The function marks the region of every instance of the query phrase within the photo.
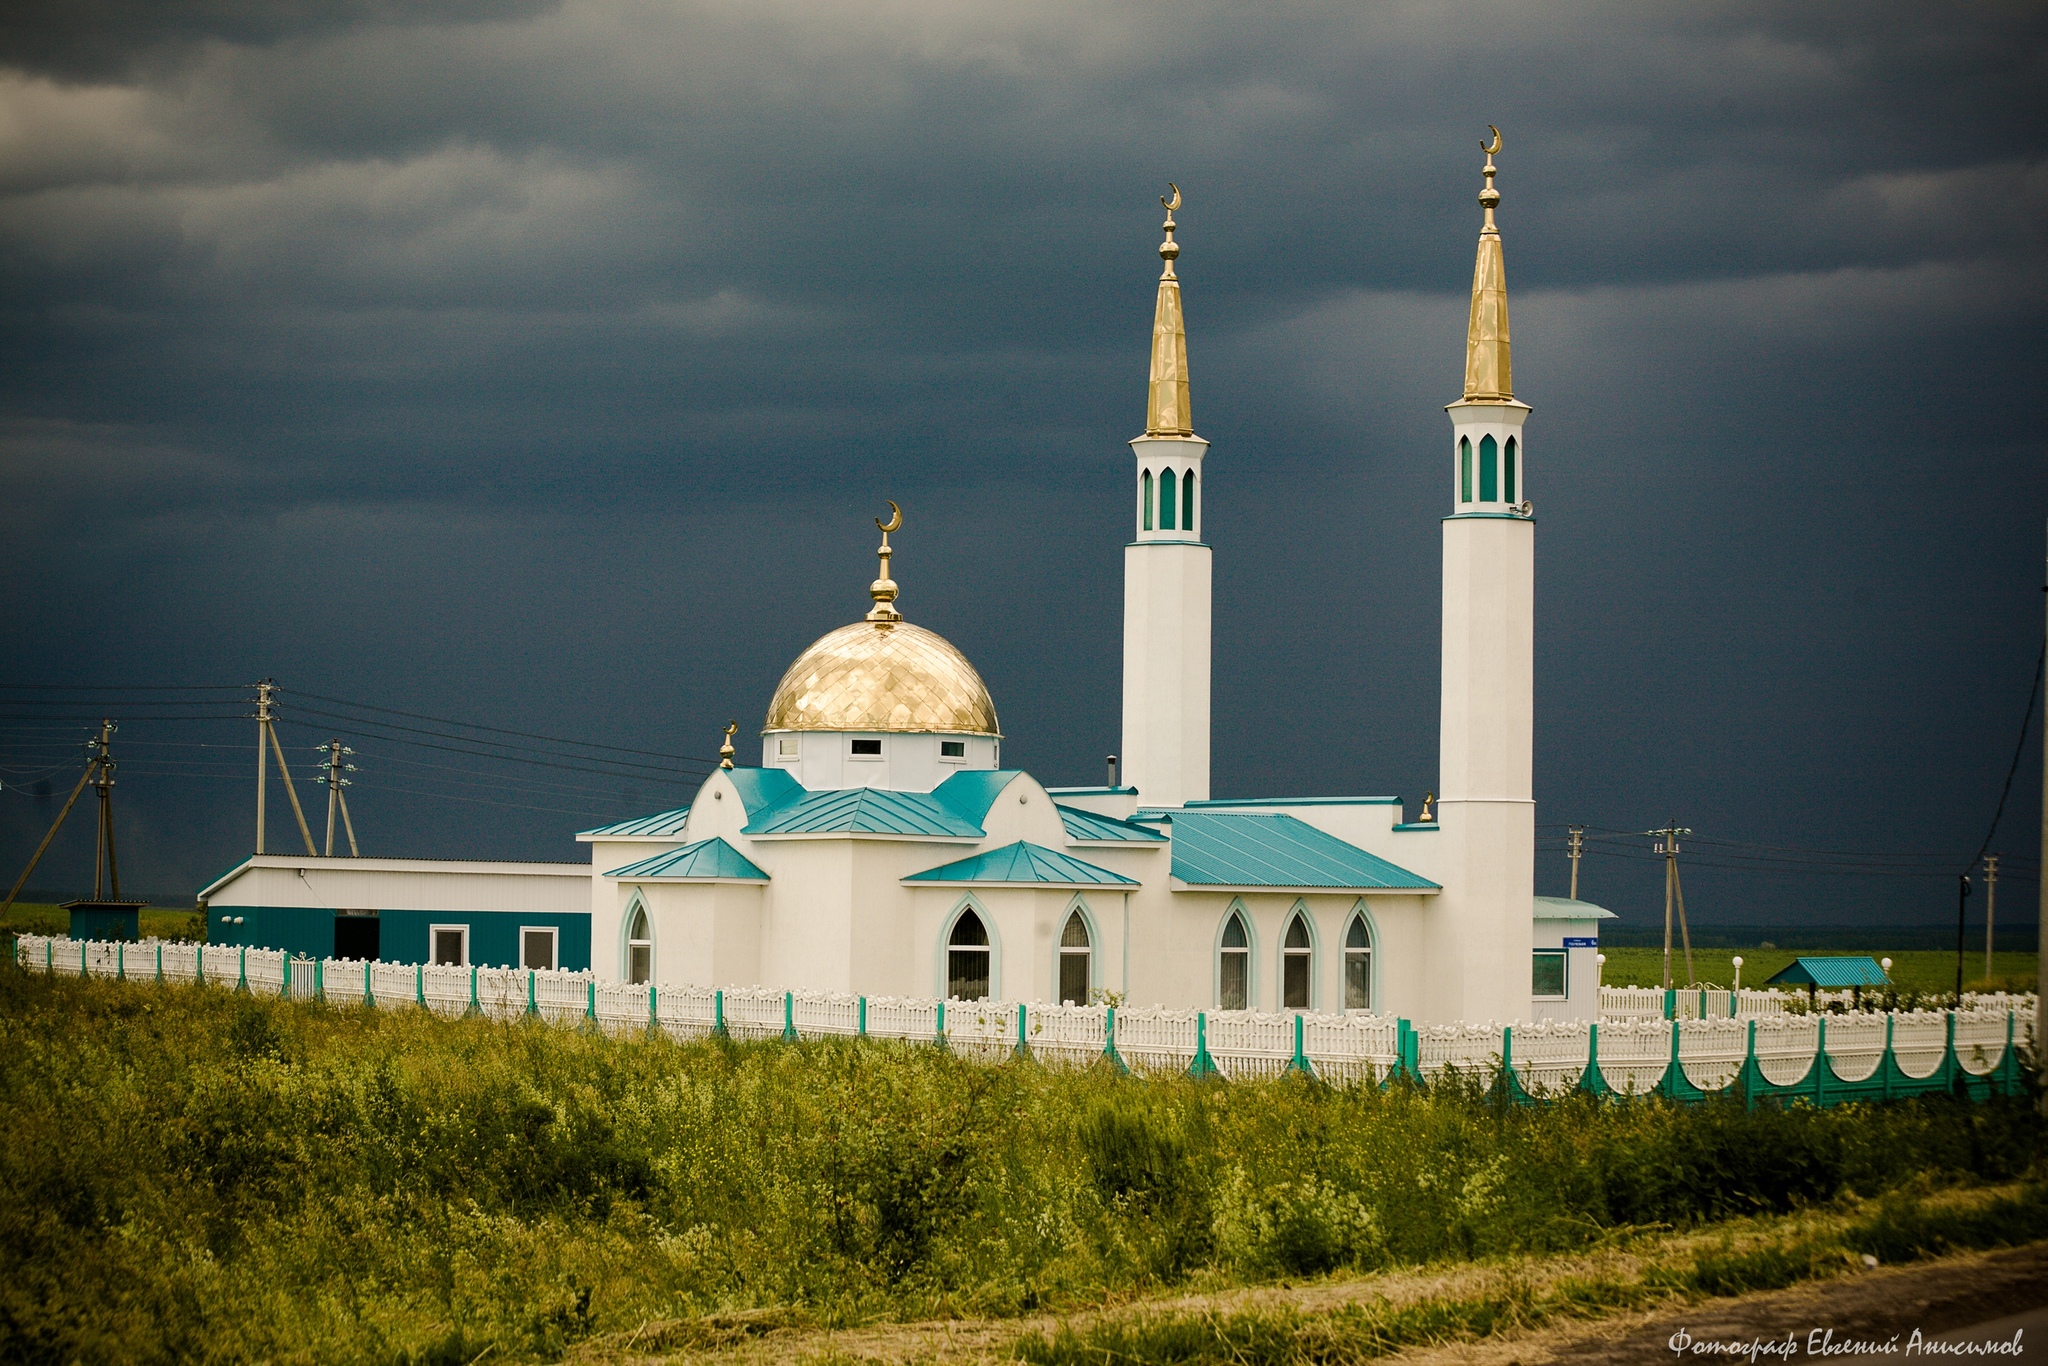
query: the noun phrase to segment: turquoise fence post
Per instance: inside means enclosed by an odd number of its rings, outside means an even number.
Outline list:
[[[125,943],[117,940],[117,981],[125,981]]]
[[[1708,991],[1703,985],[1699,990],[1699,1017],[1703,1020],[1710,1018],[1709,1014]]]
[[[478,966],[472,963],[471,968],[470,995],[469,1005],[465,1013],[469,1015],[481,1015],[481,1010],[478,995]]]
[[[1314,1073],[1305,1054],[1304,1041],[1304,1022],[1302,1014],[1298,1013],[1294,1016],[1293,1043],[1293,1055],[1288,1066],[1289,1070],[1313,1077]]]
[[[1756,1021],[1753,1017],[1748,1023],[1745,1060],[1743,1068],[1743,1080],[1746,1109],[1753,1110],[1755,1102],[1756,1082],[1760,1075],[1756,1055]]]
[[[1676,989],[1667,988],[1664,993],[1664,1017],[1668,1020],[1675,1020],[1676,998]]]
[[[1946,1039],[1943,1065],[1947,1070],[1947,1075],[1941,1079],[1946,1089],[1953,1089],[1961,1069],[1955,1048],[1956,1026],[1956,1012],[1952,1010],[1946,1013]]]
[[[596,1005],[596,985],[593,977],[587,984],[586,1009],[586,1022],[589,1027],[596,1028],[598,1023]]]
[[[857,1022],[857,1037],[865,1037],[867,1033],[867,1003],[865,995],[860,995],[857,1002],[858,1009]]]
[[[291,999],[292,955],[288,952],[284,952],[281,957],[282,982],[280,994],[280,999]],[[203,946],[198,956],[198,961],[203,969]]]
[[[82,979],[89,978],[88,947],[86,941],[79,941],[80,965],[80,975]]]
[[[531,1017],[538,1017],[536,982],[536,974],[534,969],[529,968],[527,1015]]]
[[[945,1003],[942,999],[937,1006],[936,1045],[942,1049],[947,1047],[945,1028]]]
[[[246,971],[246,962],[247,946],[240,946],[239,955],[239,974],[236,990],[245,994],[248,990]]]
[[[723,1007],[723,993],[721,989],[714,992],[714,1021],[713,1036],[723,1039],[731,1037],[726,1022]]]
[[[1220,1072],[1206,1046],[1206,1012],[1198,1012],[1195,1054],[1190,1065],[1188,1075],[1197,1079],[1220,1077]]]
[[[1826,1034],[1827,1018],[1824,1014],[1818,1021],[1817,1031],[1816,1052],[1813,1066],[1814,1070],[1814,1086],[1816,1106],[1824,1109],[1826,1105],[1826,1083],[1828,1062],[1826,1052]]]
[[[46,975],[54,976],[54,939],[46,940]]]
[[[1892,1079],[1896,1064],[1893,1047],[1895,1016],[1887,1011],[1885,1043],[1879,1062],[1879,1070],[1882,1080],[1882,1097],[1888,1101],[1892,1095]]]
[[[204,973],[204,953],[206,945],[203,943],[195,945],[195,984],[204,984],[205,980]]]
[[[424,992],[424,964],[416,964],[416,1003],[422,1008],[426,1007]]]
[[[156,950],[156,979],[160,984],[163,980],[163,973],[162,960],[163,948],[161,943],[159,943]]]
[[[1018,1018],[1017,1039],[1015,1052],[1017,1057],[1024,1057],[1029,1055],[1027,1039],[1027,1005],[1021,1002],[1018,1007]]]
[[[1114,1005],[1107,1008],[1105,1020],[1105,1047],[1103,1056],[1112,1063],[1119,1072],[1127,1073],[1129,1069],[1121,1057],[1116,1045],[1116,1013]]]
[[[1502,1090],[1505,1098],[1511,1101],[1515,1098],[1516,1083],[1512,1059],[1512,1025],[1504,1025],[1502,1031],[1501,1068],[1497,1083]]]
[[[799,1037],[793,1021],[793,991],[785,990],[785,1021],[782,1039],[786,1042],[797,1042]]]
[[[1680,1047],[1681,1033],[1678,1021],[1673,1017],[1669,1020],[1671,1041],[1670,1053],[1666,1071],[1659,1084],[1659,1089],[1672,1098],[1679,1098],[1678,1082],[1682,1075],[1682,1067],[1680,1061]],[[1671,997],[1673,993],[1667,993],[1667,997]]]
[[[650,981],[648,993],[648,1012],[647,1031],[650,1036],[658,1033],[658,987]]]
[[[363,969],[363,998],[366,1006],[373,1008],[376,1004],[373,991],[372,978],[372,965],[371,960],[364,960]]]
[[[324,1003],[324,959],[314,958],[315,1000]]]

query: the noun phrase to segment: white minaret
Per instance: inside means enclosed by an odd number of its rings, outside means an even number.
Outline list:
[[[1194,435],[1190,422],[1186,339],[1175,262],[1178,254],[1172,213],[1182,202],[1174,186],[1159,252],[1165,262],[1155,307],[1146,433],[1129,443],[1135,455],[1135,538],[1126,548],[1122,754],[1124,784],[1138,789],[1138,802],[1147,807],[1175,806],[1210,796],[1211,549],[1199,539],[1207,506],[1201,465],[1209,443]]]
[[[1533,539],[1523,427],[1531,408],[1513,398],[1508,311],[1492,157],[1500,150],[1499,131],[1493,128],[1479,201],[1484,211],[1471,297],[1463,398],[1447,407],[1453,426],[1449,468],[1454,509],[1443,525],[1443,591],[1439,815],[1445,890],[1430,909],[1429,1014],[1437,1020],[1524,1020],[1531,1015],[1534,816],[1532,777],[1533,683]]]

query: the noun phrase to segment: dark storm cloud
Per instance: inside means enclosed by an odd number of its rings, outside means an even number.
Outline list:
[[[727,715],[757,712],[784,660],[857,607],[869,538],[853,505],[893,495],[915,510],[901,565],[917,616],[956,639],[991,677],[1016,758],[1051,778],[1089,779],[1114,740],[1122,453],[1139,411],[1160,188],[1179,180],[1198,427],[1214,441],[1219,788],[1420,791],[1434,784],[1439,410],[1456,380],[1483,124],[1499,122],[1519,390],[1537,404],[1530,479],[1541,517],[1539,794],[1545,815],[1640,827],[1670,812],[1742,839],[1786,824],[1820,847],[1974,848],[2035,640],[2043,466],[2010,403],[2039,386],[2048,13],[2038,6],[978,5],[604,3],[34,6],[0,20],[0,525],[17,550],[4,583],[39,677],[287,677],[305,688],[694,751]],[[564,819],[404,797],[363,798],[419,851],[559,852]],[[203,877],[239,848],[238,820],[137,795],[164,881]],[[1829,914],[1908,913],[1918,892],[1853,883],[1812,903]],[[31,841],[32,818],[0,800],[0,853]],[[1813,888],[1729,886],[1788,914]]]

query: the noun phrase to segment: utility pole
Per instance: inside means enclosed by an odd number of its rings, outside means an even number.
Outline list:
[[[55,820],[0,906],[0,915],[4,915],[12,906],[84,790],[93,781],[103,762],[110,761],[107,743],[115,726],[110,720],[103,720],[100,738],[86,742],[88,764]],[[110,830],[110,806],[103,806],[103,830]],[[98,855],[96,851],[95,877],[98,878]]]
[[[1578,900],[1580,863],[1582,857],[1584,844],[1584,827],[1569,827],[1568,840],[1568,851],[1571,864],[1570,895],[1571,900]]]
[[[1993,945],[1995,910],[1995,893],[2000,855],[1992,854],[1987,857],[1985,877],[1987,902],[1986,944],[1985,953],[1985,979],[1990,980],[1993,974]]]
[[[95,855],[93,901],[108,899],[102,894],[107,889],[102,880],[102,862],[111,888],[111,900],[120,901],[111,798],[114,781],[115,761],[110,753],[111,737],[117,726],[109,719],[103,719],[93,763],[98,771],[95,784],[99,799],[99,816]]]
[[[265,742],[276,763],[308,854],[317,857],[317,851],[288,771],[282,748],[275,731],[274,694],[277,689],[273,679],[257,681],[257,711],[254,719],[258,721],[256,854],[265,853],[266,773]]]
[[[2042,1070],[2042,1080],[2048,1081],[2048,1018],[2048,1012],[2039,1007],[2041,988],[2048,987],[2048,871],[2038,877],[2037,1004],[2035,1018],[2034,1055]],[[2042,727],[2043,743],[2043,791],[2041,843],[2042,868],[2048,869],[2048,719]],[[2044,606],[2048,606],[2048,575],[2044,575]],[[2048,1090],[2044,1090],[2042,1105],[2048,1109]],[[2044,646],[2048,646],[2048,634],[2044,634]]]
[[[1957,940],[1954,1008],[1960,1010],[1964,976],[1966,902],[1973,892],[1970,876],[1967,872],[1958,876],[1957,925]]]
[[[353,784],[341,774],[356,771],[356,765],[344,762],[344,757],[355,752],[336,737],[326,744],[314,748],[327,756],[321,766],[326,772],[321,781],[328,787],[329,793],[326,823],[325,857],[333,857],[337,807],[346,832],[351,857],[360,857],[355,836],[342,789]]]
[[[1672,989],[1671,957],[1673,908],[1675,899],[1680,933],[1682,937],[1688,981],[1696,981],[1689,935],[1682,899],[1682,890],[1676,860],[1680,850],[1679,837],[1690,837],[1692,829],[1676,827],[1674,822],[1667,822],[1666,828],[1642,832],[1655,839],[1654,851],[1664,855],[1667,864],[1664,936],[1664,990]]]

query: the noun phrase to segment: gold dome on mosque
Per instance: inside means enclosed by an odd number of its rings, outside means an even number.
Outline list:
[[[903,621],[887,622],[862,620],[832,631],[805,650],[786,672],[771,699],[764,731],[940,732],[951,734],[1000,735],[996,712],[985,683],[960,651],[938,634]]]
[[[901,512],[892,501],[892,521],[876,525],[883,530],[879,576],[869,589],[875,605],[866,618],[831,632],[809,646],[784,674],[771,700],[763,730],[943,733],[1000,736],[993,700],[979,674],[960,651],[938,634],[904,621],[894,605],[898,589],[890,574],[888,534],[901,528]]]

